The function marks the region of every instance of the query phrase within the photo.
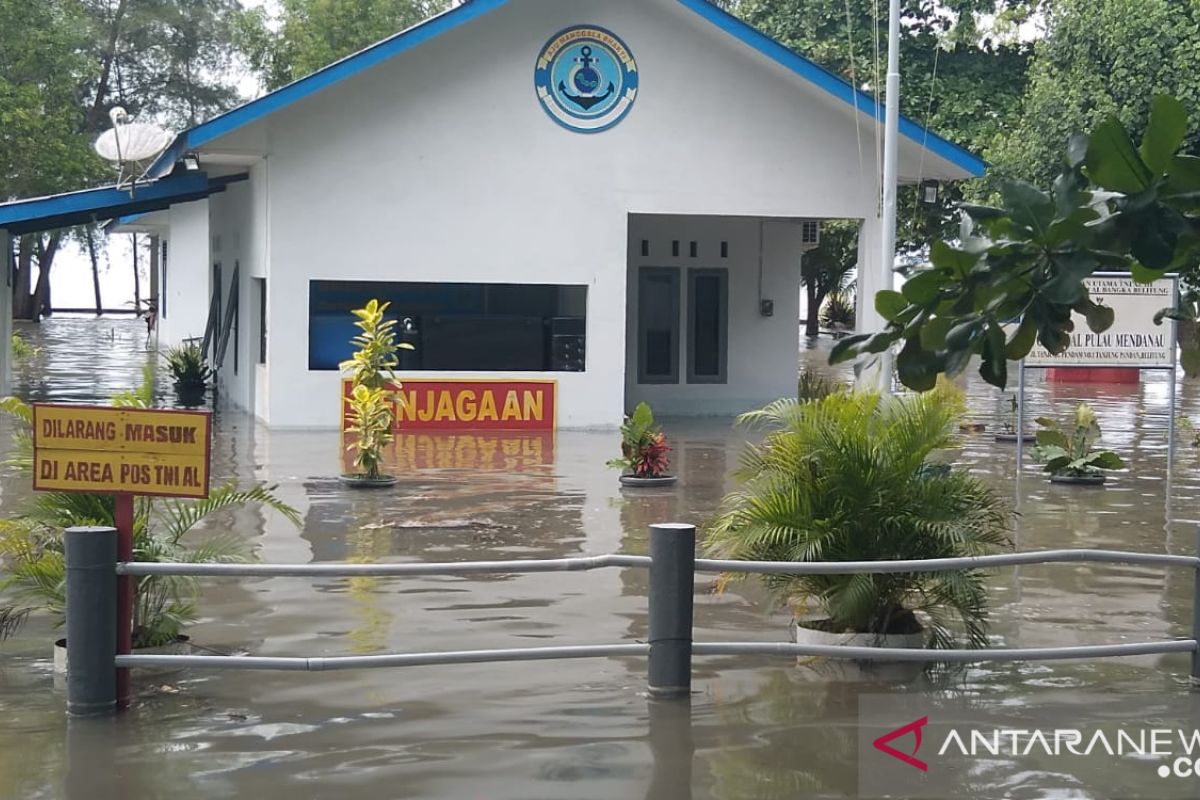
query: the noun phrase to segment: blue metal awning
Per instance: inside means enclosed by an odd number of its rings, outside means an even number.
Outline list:
[[[223,190],[231,183],[247,179],[247,173],[210,179],[205,172],[177,172],[155,181],[130,187],[110,186],[44,197],[18,200],[0,204],[0,227],[13,235],[18,235],[98,222],[124,216],[165,209],[175,204],[202,199]]]

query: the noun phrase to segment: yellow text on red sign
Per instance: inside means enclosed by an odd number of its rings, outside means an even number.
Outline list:
[[[90,406],[35,404],[33,408],[34,446],[34,489],[38,490],[134,494],[202,498],[208,496],[211,418],[203,412],[149,410]]]
[[[425,431],[552,431],[556,428],[557,412],[557,383],[552,380],[526,380],[404,379],[396,390],[395,428],[397,432]],[[343,397],[348,398],[351,391],[350,381],[344,381]],[[349,426],[349,417],[344,414],[343,431]]]

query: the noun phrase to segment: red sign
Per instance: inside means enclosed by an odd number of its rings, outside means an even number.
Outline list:
[[[551,431],[556,429],[557,406],[557,383],[551,380],[502,381],[461,379],[447,380],[404,379],[396,391],[395,428],[397,432],[432,431]],[[348,427],[348,403],[344,400],[350,396],[351,382],[346,379],[343,383],[343,431]]]

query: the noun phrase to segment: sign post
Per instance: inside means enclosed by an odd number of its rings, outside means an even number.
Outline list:
[[[1168,398],[1168,488],[1171,479],[1174,452],[1177,367],[1178,363],[1176,323],[1168,319],[1158,326],[1153,323],[1154,315],[1164,307],[1178,305],[1178,276],[1170,275],[1147,284],[1138,283],[1127,273],[1096,273],[1084,281],[1093,300],[1115,310],[1115,325],[1104,333],[1097,334],[1090,331],[1082,315],[1074,314],[1075,332],[1071,335],[1071,347],[1063,354],[1053,355],[1038,343],[1021,363],[1018,399],[1018,425],[1023,425],[1025,402],[1025,367],[1043,368],[1078,367],[1107,368],[1114,367],[1166,371],[1170,376]],[[1024,428],[1018,427],[1018,472],[1023,464],[1023,449],[1020,445]]]
[[[211,415],[206,412],[157,410],[60,404],[33,404],[34,490],[115,495],[114,523],[118,533],[118,561],[132,562],[134,545],[135,495],[205,499],[209,493],[209,465],[211,446]],[[117,578],[117,654],[131,653],[135,585],[131,575]],[[117,669],[117,703],[122,707],[129,705],[129,670]]]

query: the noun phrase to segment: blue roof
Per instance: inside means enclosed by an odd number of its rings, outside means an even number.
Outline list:
[[[880,122],[884,121],[886,106],[871,95],[857,89],[848,82],[785,46],[707,0],[677,0],[681,4],[747,45],[827,92]],[[977,177],[985,173],[986,162],[963,148],[947,140],[907,117],[900,116],[900,133],[935,154]]]
[[[151,167],[150,175],[165,174],[183,154],[232,131],[293,104],[345,79],[356,75],[436,37],[485,15],[506,4],[510,0],[471,0],[393,36],[303,78],[182,133]],[[682,5],[737,39],[863,113],[883,122],[885,107],[873,97],[718,7],[709,0],[678,0]],[[900,117],[900,133],[974,176],[982,175],[987,167],[983,160],[906,117]]]
[[[132,187],[110,186],[0,204],[0,228],[16,235],[92,223],[125,215],[164,209],[173,204],[197,200],[222,191],[231,183],[246,179],[249,175],[244,174],[210,179],[203,171],[173,174],[153,182]]]

